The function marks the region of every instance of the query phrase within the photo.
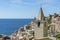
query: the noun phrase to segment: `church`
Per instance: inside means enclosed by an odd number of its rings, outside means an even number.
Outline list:
[[[34,22],[31,23],[32,27],[34,30],[34,38],[36,39],[40,39],[46,37],[47,37],[48,33],[47,35],[48,31],[48,24],[47,26],[48,22],[47,24],[47,18],[45,18],[43,12],[42,8],[41,7],[39,13],[38,18],[35,19]]]

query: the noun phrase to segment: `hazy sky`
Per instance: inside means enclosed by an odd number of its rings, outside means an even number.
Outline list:
[[[59,14],[60,12],[60,0],[0,0],[0,18],[33,18],[38,16],[39,11],[40,7],[42,7],[44,12],[45,16],[48,16],[50,14],[56,13],[55,12]]]

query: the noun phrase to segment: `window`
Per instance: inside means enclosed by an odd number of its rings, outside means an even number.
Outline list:
[[[40,22],[38,22],[38,28],[40,26]]]

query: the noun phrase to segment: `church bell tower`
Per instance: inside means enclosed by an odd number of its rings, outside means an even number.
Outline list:
[[[38,20],[42,21],[43,19],[44,21],[44,16],[42,8],[41,7],[38,15]]]
[[[44,37],[45,35],[44,34],[44,30],[45,26],[44,28],[45,19],[44,21],[44,16],[42,8],[40,8],[39,14],[37,19],[34,24],[35,24],[34,29],[35,33],[34,31],[35,34],[34,35],[35,39],[40,39]]]

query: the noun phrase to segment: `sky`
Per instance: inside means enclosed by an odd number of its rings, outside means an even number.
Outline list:
[[[19,18],[17,19],[24,18],[33,18],[38,16],[40,9],[41,6],[43,10],[45,16],[49,16],[47,15],[56,13],[60,14],[60,0],[0,0],[0,18]]]

